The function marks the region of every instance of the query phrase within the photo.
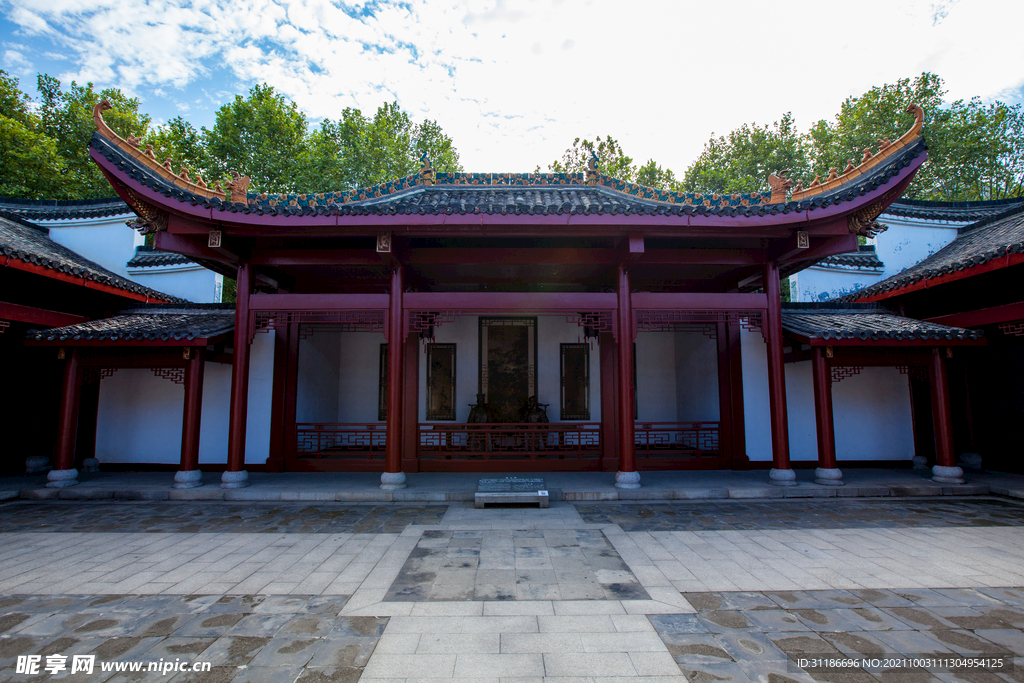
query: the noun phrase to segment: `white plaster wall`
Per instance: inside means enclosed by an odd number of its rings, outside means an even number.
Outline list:
[[[180,462],[181,434],[184,387],[156,377],[150,369],[122,369],[101,381],[98,413],[96,455],[101,463],[176,464]],[[246,448],[246,464],[263,464],[268,457],[272,390],[273,335],[257,334],[251,347]],[[200,445],[200,464],[226,464],[230,400],[231,365],[208,362],[205,367]]]
[[[675,337],[674,332],[642,332],[637,334],[636,343],[637,417],[639,421],[665,422],[675,422],[677,418],[676,395],[676,360]]]
[[[835,268],[808,268],[790,277],[791,300],[802,302],[823,301],[840,297],[876,283],[915,265],[950,243],[957,235],[957,229],[967,223],[960,222],[933,221],[891,216],[883,213],[879,220],[889,228],[868,242],[875,245],[876,253],[883,265],[881,272]]]
[[[537,386],[539,403],[548,404],[547,413],[550,421],[560,421],[560,344],[582,342],[582,327],[555,316],[537,316]],[[435,328],[435,342],[456,344],[456,422],[465,422],[469,418],[470,404],[475,403],[479,382],[479,318],[475,316],[459,316],[454,321]],[[595,341],[590,351],[590,422],[598,422],[601,418],[600,391],[600,350]],[[419,420],[426,423],[426,358],[422,345],[419,354]]]
[[[888,226],[888,230],[875,237],[876,253],[883,264],[883,277],[887,278],[920,262],[951,242],[957,235],[957,228],[967,223],[958,223],[940,222],[888,216],[884,214],[879,220]]]
[[[717,342],[709,338],[701,330],[679,330],[674,333],[676,381],[675,380],[677,414],[675,419],[679,421],[718,421],[720,416],[718,375]]]
[[[299,341],[297,383],[296,422],[323,422],[330,423],[338,421],[339,388],[341,355],[341,331],[319,331]]]
[[[124,224],[135,214],[122,215],[93,219],[82,219],[51,221],[39,221],[38,224],[49,229],[49,235],[52,240],[117,274],[134,279],[128,275],[126,263],[135,255],[135,247],[144,243],[144,237]]]
[[[877,271],[811,267],[789,277],[791,302],[817,302],[826,301],[844,296],[874,284],[887,277]]]
[[[760,331],[751,331],[741,328],[740,334],[745,432],[747,454],[751,461],[770,461],[772,458],[766,346]]]
[[[128,272],[128,277],[138,283],[164,293],[196,303],[219,303],[222,289],[222,276],[200,266],[168,267],[131,268]]]
[[[378,332],[340,332],[339,367],[340,380],[333,385],[337,397],[336,422],[377,423],[378,419],[380,345],[385,343],[384,336]],[[304,392],[301,383],[298,388],[300,395]],[[304,350],[300,349],[300,364]]]
[[[837,458],[841,460],[910,460],[914,455],[913,433],[908,378],[893,367],[865,367],[860,373],[832,385]]]
[[[184,396],[184,386],[156,377],[150,369],[121,369],[101,381],[97,427],[96,456],[100,463],[163,463],[171,464],[180,462],[182,411]]]
[[[874,368],[862,368],[860,373],[832,385],[837,460],[909,460],[914,455],[908,379],[895,368],[882,367]],[[771,461],[772,455],[766,348],[760,333],[743,330],[741,334],[741,352],[743,367],[744,404],[747,453],[752,461]],[[812,367],[810,362],[785,363],[790,453],[791,461],[813,461],[817,459],[817,449]]]

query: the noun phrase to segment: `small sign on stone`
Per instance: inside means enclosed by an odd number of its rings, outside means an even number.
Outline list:
[[[544,479],[536,478],[502,477],[504,478],[480,479],[475,497],[475,508],[482,508],[487,504],[530,503],[536,503],[542,508],[549,508],[549,498]]]

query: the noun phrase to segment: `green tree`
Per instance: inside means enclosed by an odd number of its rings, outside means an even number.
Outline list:
[[[105,89],[96,93],[92,83],[80,87],[73,81],[67,90],[62,90],[59,79],[40,74],[36,85],[40,95],[39,115],[40,119],[39,132],[51,139],[65,164],[63,178],[67,196],[78,198],[108,197],[113,194],[109,184],[92,161],[88,152],[89,141],[95,130],[92,113],[94,106],[105,98],[112,104],[112,109],[104,113],[104,119],[111,129],[123,138],[134,136],[141,138],[146,134],[150,120],[149,116],[140,112],[140,100],[123,95],[118,89]]]
[[[216,114],[216,121],[212,129],[204,131],[204,137],[212,162],[211,177],[225,176],[233,170],[251,177],[250,191],[293,192],[301,189],[298,183],[307,134],[307,119],[295,104],[276,92],[273,87],[264,84],[253,86],[247,98],[237,95],[232,102],[221,107]]]
[[[698,159],[686,170],[681,185],[684,190],[726,194],[768,191],[767,178],[771,172],[785,172],[789,175],[805,176],[810,167],[805,139],[797,131],[792,114],[788,112],[770,126],[744,125],[725,136],[711,137]]]
[[[38,125],[38,117],[31,112],[31,97],[20,90],[18,79],[9,75],[6,71],[0,70],[0,115],[15,120],[28,127],[35,129]]]
[[[330,183],[326,189],[352,188],[365,187],[407,176],[420,170],[422,154],[427,155],[435,172],[460,172],[459,156],[451,139],[435,121],[427,120],[420,124],[413,123],[411,117],[395,102],[382,105],[371,119],[355,108],[346,108],[338,121],[325,120],[311,136],[309,169],[318,169],[322,176],[321,184]]]
[[[16,119],[0,116],[0,196],[28,199],[59,199],[72,198],[64,181],[66,169],[65,162],[52,139],[36,131]]]
[[[168,158],[172,159],[174,171],[178,172],[183,165],[192,172],[200,172],[211,186],[215,179],[222,179],[217,174],[214,160],[208,151],[204,137],[204,131],[197,130],[187,121],[180,116],[172,119],[166,124],[151,130],[143,140],[142,145],[153,145],[156,158],[161,162]]]
[[[560,160],[555,160],[548,165],[548,171],[558,173],[582,173],[586,171],[589,161],[595,153],[598,158],[599,170],[602,174],[630,183],[636,181],[637,170],[633,163],[633,159],[624,153],[619,142],[610,136],[603,137],[597,136],[594,142],[576,137],[571,147],[566,150]],[[540,171],[539,165],[536,170]]]

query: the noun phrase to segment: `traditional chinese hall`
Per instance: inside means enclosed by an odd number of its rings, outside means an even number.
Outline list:
[[[33,332],[26,343],[55,353],[63,371],[56,463],[48,478],[54,488],[76,484],[83,455],[75,442],[87,433],[101,462],[127,467],[147,463],[176,470],[175,487],[197,486],[203,469],[222,471],[222,487],[245,487],[250,469],[272,472],[381,472],[381,488],[400,488],[412,472],[608,472],[622,489],[641,486],[643,470],[763,468],[774,484],[793,485],[795,459],[815,467],[818,484],[841,485],[843,462],[909,460],[920,428],[931,430],[936,481],[963,482],[954,455],[947,361],[962,350],[986,343],[975,331],[905,318],[877,304],[781,304],[780,279],[826,257],[858,250],[858,239],[875,234],[879,214],[902,194],[927,154],[918,108],[906,134],[823,178],[796,182],[772,174],[771,192],[731,195],[666,192],[603,176],[597,158],[584,173],[441,173],[425,159],[419,173],[371,188],[311,194],[252,194],[243,175],[223,189],[168,167],[106,126],[99,105],[90,152],[118,195],[137,213],[136,228],[154,236],[155,250],[181,255],[237,282],[233,305],[174,303],[134,305],[106,318]],[[930,393],[932,409],[924,422],[907,397],[908,377],[918,377]]]

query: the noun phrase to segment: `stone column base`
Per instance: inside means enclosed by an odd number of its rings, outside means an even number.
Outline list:
[[[615,480],[615,487],[623,489],[636,489],[641,488],[639,472],[635,471],[629,472],[624,472],[620,471],[616,473]]]
[[[922,470],[927,469],[927,457],[919,455],[915,455],[912,459],[913,465],[914,470]]]
[[[932,468],[933,475],[932,480],[939,483],[960,484],[966,483],[963,474],[963,470],[958,466],[948,467],[936,465]]]
[[[820,467],[815,469],[815,483],[820,485],[835,486],[843,486],[842,473],[840,469],[836,468],[822,468]]]
[[[406,488],[406,476],[404,472],[398,472],[394,473],[384,472],[381,476],[381,480],[380,489],[385,490],[392,491]]]
[[[175,482],[171,488],[180,489],[195,488],[203,485],[202,478],[202,471],[197,469],[195,470],[185,471],[181,470],[176,473],[174,479]]]
[[[781,469],[771,468],[769,475],[769,483],[773,485],[782,486],[793,486],[797,485],[795,473],[792,469]]]
[[[52,468],[49,457],[44,456],[29,456],[26,460],[26,474],[39,474],[49,472]]]
[[[223,472],[222,477],[221,488],[228,489],[243,488],[249,486],[247,470],[239,471],[227,471]]]
[[[48,482],[46,485],[47,488],[63,488],[80,484],[77,478],[79,473],[77,469],[72,468],[64,470],[51,470],[47,475]]]

